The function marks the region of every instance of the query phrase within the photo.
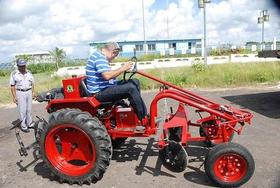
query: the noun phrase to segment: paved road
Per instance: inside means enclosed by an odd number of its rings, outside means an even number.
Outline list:
[[[248,126],[244,129],[243,134],[234,138],[234,142],[238,142],[248,148],[252,154],[255,160],[256,166],[255,174],[248,183],[242,187],[267,188],[269,187],[276,188],[280,187],[280,146],[279,142],[280,122],[280,91],[272,88],[270,89],[243,89],[227,90],[205,91],[193,91],[222,104],[231,104],[236,107],[247,108],[254,114],[253,126]],[[145,187],[215,187],[204,173],[203,167],[199,168],[202,163],[206,149],[202,147],[190,146],[187,150],[190,157],[190,161],[188,167],[184,172],[176,173],[170,171],[163,167],[158,159],[158,150],[154,147],[157,137],[152,137],[143,139],[129,139],[124,146],[114,152],[113,159],[102,180],[95,184],[89,185],[92,187],[108,188],[112,187],[116,188]],[[46,169],[41,161],[37,161],[29,165],[32,160],[32,154],[25,158],[21,158],[17,152],[18,146],[13,131],[9,130],[9,123],[17,118],[17,115],[14,107],[0,109],[0,188],[29,187],[50,187],[54,188],[67,187],[80,187],[76,185],[61,184],[57,182],[57,178],[50,175],[50,171]],[[33,115],[36,115],[47,118],[47,114],[44,109],[45,104],[34,104],[33,111]],[[153,92],[143,93],[147,105],[152,100]],[[33,134],[24,134],[24,141],[29,144],[33,139]],[[172,101],[168,101],[168,104],[174,105]],[[87,184],[82,187],[89,187]],[[160,105],[164,105],[163,101]]]

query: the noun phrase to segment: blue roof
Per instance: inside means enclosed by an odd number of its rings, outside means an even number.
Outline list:
[[[162,40],[146,40],[146,44],[150,44],[163,43],[174,43],[191,42],[201,42],[201,39],[164,39]],[[116,42],[120,45],[135,44],[144,44],[144,41],[142,40],[140,41],[118,41]],[[96,45],[100,44],[102,45],[108,43],[104,41],[96,41],[94,42],[89,42],[89,45]]]

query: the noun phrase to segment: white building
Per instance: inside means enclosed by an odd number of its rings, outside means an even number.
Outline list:
[[[188,54],[186,53],[193,54],[200,54],[201,52],[201,39],[175,39],[171,40],[146,40],[144,45],[144,41],[117,41],[121,48],[120,56],[126,57],[130,57],[133,56],[134,49],[136,50],[137,54],[137,55],[150,54],[172,55],[179,54]],[[91,53],[100,47],[107,43],[108,42],[104,42],[96,41],[95,42],[91,42],[89,43],[90,47],[90,53]]]
[[[18,57],[26,55],[30,57],[29,63],[31,64],[48,63],[54,63],[54,59],[53,58],[50,54],[49,52],[30,52],[28,53],[20,53],[15,55],[15,59],[20,58]]]

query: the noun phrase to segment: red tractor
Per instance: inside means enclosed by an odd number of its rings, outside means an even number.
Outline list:
[[[136,130],[138,119],[132,107],[124,101],[100,103],[94,96],[88,96],[86,88],[85,77],[74,77],[63,80],[63,94],[61,98],[53,97],[48,98],[47,110],[50,114],[48,121],[40,119],[35,123],[35,135],[39,158],[43,159],[47,167],[63,182],[83,184],[100,181],[109,165],[113,150],[113,146],[117,146],[122,143],[129,137],[148,137],[156,134],[162,124],[162,132],[158,140],[159,157],[163,165],[167,168],[174,171],[184,171],[188,162],[188,156],[185,149],[190,142],[205,142],[213,146],[207,155],[204,163],[205,171],[209,178],[219,185],[225,187],[232,187],[239,186],[247,182],[253,174],[255,166],[253,157],[247,149],[238,144],[230,142],[235,132],[240,134],[245,124],[251,122],[252,116],[250,112],[218,104],[172,84],[159,79],[137,70],[136,66],[129,79],[136,73],[161,84],[160,90],[151,103],[149,117],[146,122],[145,127],[142,131]],[[161,124],[158,109],[158,102],[163,99],[172,99],[178,101],[178,108],[176,112],[168,113]],[[199,115],[197,120],[191,120],[189,113],[190,108]],[[199,136],[192,136],[189,130],[191,126],[197,127]],[[21,148],[21,155],[26,155],[26,147]]]

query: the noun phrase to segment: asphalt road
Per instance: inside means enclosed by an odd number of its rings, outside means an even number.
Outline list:
[[[279,142],[280,122],[280,91],[276,88],[248,89],[244,88],[242,89],[206,91],[193,91],[207,98],[223,104],[230,104],[236,107],[249,109],[254,115],[252,126],[246,126],[241,135],[236,135],[233,141],[241,144],[249,149],[255,160],[256,169],[252,178],[242,187],[259,188],[280,188],[280,146]],[[178,173],[171,172],[164,167],[158,159],[158,149],[155,147],[157,136],[147,138],[131,138],[119,149],[115,151],[109,167],[104,175],[103,179],[95,184],[81,186],[83,187],[110,188],[126,188],[134,187],[138,188],[161,187],[216,187],[207,177],[204,172],[204,166],[200,168],[207,150],[203,147],[191,145],[187,150],[189,157],[189,163],[187,168],[184,172]],[[77,185],[60,184],[55,177],[51,176],[49,169],[45,168],[42,161],[33,161],[32,152],[26,157],[20,157],[18,153],[18,146],[14,132],[9,130],[11,122],[17,118],[17,112],[14,106],[0,108],[0,187],[6,188],[23,187],[50,187],[54,188],[67,187],[81,187]],[[44,108],[46,104],[33,104],[33,116],[49,117]],[[154,92],[144,92],[143,96],[148,106],[154,95]],[[32,133],[22,135],[24,142],[29,144],[34,140]],[[174,105],[173,101],[168,101],[168,104]],[[163,110],[164,102],[161,102],[161,106]]]

